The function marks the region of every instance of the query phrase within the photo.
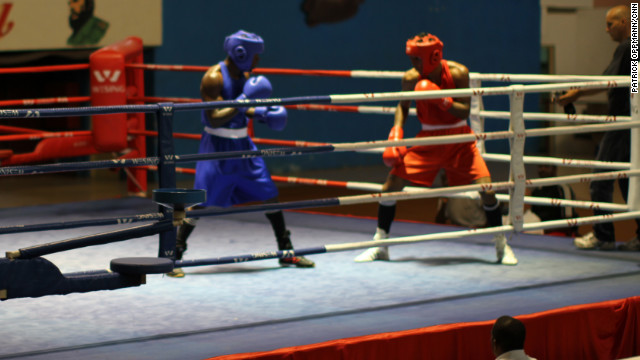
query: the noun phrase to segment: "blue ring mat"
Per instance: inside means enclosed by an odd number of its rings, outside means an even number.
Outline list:
[[[101,358],[106,355],[142,359],[201,358],[239,352],[262,351],[347,337],[416,328],[447,323],[489,320],[504,314],[526,314],[565,306],[609,300],[639,295],[640,253],[582,251],[574,249],[570,238],[518,234],[510,241],[521,263],[514,267],[495,265],[495,252],[490,235],[391,247],[391,262],[355,263],[351,261],[361,250],[309,256],[318,264],[314,269],[280,268],[274,259],[235,264],[185,268],[186,278],[176,279],[161,275],[147,275],[147,285],[119,290],[10,300],[0,303],[0,358]],[[207,258],[275,250],[275,240],[267,219],[261,212],[202,218],[191,237],[185,259]],[[157,205],[147,199],[124,199],[17,208],[0,210],[0,226],[20,224],[89,219],[157,211]],[[287,211],[285,215],[295,248],[303,248],[329,244],[371,240],[376,220]],[[108,268],[111,259],[134,256],[157,256],[159,238],[152,236],[118,243],[89,247],[45,256],[65,273]],[[126,227],[120,225],[17,234],[1,235],[2,251],[93,233]],[[396,221],[391,230],[392,237],[456,230],[456,227]]]

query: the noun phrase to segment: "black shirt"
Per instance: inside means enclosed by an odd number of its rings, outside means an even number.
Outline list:
[[[615,51],[611,62],[602,75],[631,75],[631,55],[630,38],[627,38],[618,45]],[[617,88],[613,88],[608,91],[609,109],[608,111],[609,115],[630,115],[629,87],[621,87]]]
[[[578,217],[578,216],[574,208],[569,208],[556,206],[532,205],[530,210],[539,217],[541,221],[545,221],[558,220]],[[573,191],[569,186],[555,185],[552,185],[539,188],[535,188],[530,195],[537,197],[552,198],[573,200],[575,199],[575,195]],[[559,231],[564,232],[568,235],[576,234],[578,229],[575,226],[561,229],[546,229],[544,233],[549,233]]]

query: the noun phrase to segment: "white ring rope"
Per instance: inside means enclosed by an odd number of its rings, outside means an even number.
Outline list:
[[[541,165],[553,165],[567,167],[591,168],[598,169],[630,169],[630,163],[626,162],[608,162],[592,160],[574,159],[533,156],[523,156],[524,162],[528,164]],[[481,155],[486,161],[507,162],[511,161],[511,155],[503,154],[485,153]]]
[[[339,143],[333,144],[335,151],[351,151],[398,146],[417,146],[472,142],[478,140],[510,139],[515,137],[514,132],[510,131],[499,131],[495,132],[491,132],[471,134],[436,136],[425,138],[416,138],[396,140],[379,140],[362,142],[346,143]],[[640,121],[635,121],[631,122],[606,124],[596,124],[577,126],[557,127],[525,130],[526,137],[548,136],[552,135],[597,132],[601,131],[634,128],[640,128]]]
[[[607,172],[584,174],[562,176],[550,178],[527,179],[527,187],[540,187],[552,185],[575,183],[584,183],[595,180],[612,180],[623,179],[638,176],[640,175],[640,169],[636,170]]]
[[[631,116],[589,115],[567,114],[561,114],[555,113],[551,114],[545,113],[523,113],[524,120],[541,121],[546,121],[579,122],[603,122],[601,123],[622,122],[631,121]],[[488,117],[498,119],[510,119],[510,112],[502,111],[491,111],[483,110],[478,113],[479,116],[484,117]]]
[[[468,237],[483,235],[492,235],[516,230],[515,227],[510,225],[501,225],[503,226],[477,229],[420,235],[384,239],[372,241],[360,242],[344,244],[333,244],[325,245],[327,252],[334,252],[361,249],[376,246],[386,246],[401,245],[417,243],[428,241],[447,240],[453,240]],[[628,220],[640,217],[640,211],[626,212],[628,213],[585,217],[532,223],[527,223],[523,225],[523,231],[529,231],[547,229],[571,227],[598,223]]]
[[[349,75],[354,78],[362,78],[391,79],[401,79],[405,72],[403,71],[386,71],[364,70],[352,70]]]
[[[599,122],[603,123],[631,121],[631,116],[588,115],[551,113],[524,113],[524,119],[528,121],[553,121],[579,123],[586,122]],[[372,106],[357,106],[358,113],[369,114],[395,115],[396,107]],[[499,119],[510,119],[510,112],[504,111],[493,111],[483,110],[478,112],[478,116]],[[409,108],[409,116],[417,116],[417,112],[415,108]],[[318,110],[313,108],[298,107],[297,110]]]
[[[515,85],[503,87],[474,88],[452,89],[433,91],[410,91],[375,93],[353,94],[343,94],[329,95],[332,104],[356,103],[361,102],[398,101],[405,100],[416,100],[433,99],[445,97],[462,97],[479,96],[502,95],[508,95],[516,91],[524,93],[535,93],[561,90],[582,88],[589,89],[596,89],[611,88],[629,86],[631,82],[629,78],[618,81],[606,81],[578,82],[555,84],[529,85]]]
[[[415,187],[408,191],[401,191],[358,195],[339,197],[340,205],[351,205],[376,202],[383,200],[402,200],[426,198],[441,197],[447,197],[453,194],[469,192],[480,192],[491,191],[510,190],[514,188],[515,183],[511,181],[505,182],[495,182],[483,184],[474,184],[458,186],[452,186],[441,188],[427,188]],[[630,171],[621,171],[573,175],[548,178],[530,179],[525,181],[524,186],[528,188],[560,184],[579,183],[584,183],[595,180],[611,180],[623,178],[628,178],[632,176],[640,176],[640,170],[634,170]]]
[[[546,205],[560,207],[571,207],[589,209],[595,209],[611,211],[628,211],[629,207],[625,204],[619,204],[598,202],[575,200],[562,199],[525,196],[524,200],[526,204],[535,205]],[[354,190],[377,192],[383,192],[383,184],[352,181],[340,182],[344,184],[344,188]],[[446,195],[447,198],[459,198],[480,199],[479,192],[459,192]],[[313,179],[315,185],[326,186],[332,180],[320,179]],[[511,201],[509,195],[497,193],[496,197],[503,202]],[[406,186],[403,191],[411,192],[426,189],[422,187]],[[291,183],[297,183],[302,178],[292,177],[287,177],[287,181]]]
[[[414,100],[434,99],[445,97],[462,97],[479,96],[502,95],[508,95],[516,91],[524,93],[535,93],[579,88],[592,89],[597,89],[621,87],[630,85],[631,80],[627,78],[619,81],[606,81],[578,82],[555,84],[529,85],[515,85],[503,87],[470,88],[441,90],[435,91],[410,91],[375,93],[353,94],[343,94],[329,95],[332,104],[367,102]]]
[[[533,82],[543,82],[556,83],[565,82],[590,81],[627,80],[629,77],[621,76],[603,76],[581,75],[551,75],[529,74],[510,74],[484,73],[470,72],[469,76],[471,80],[503,82],[522,82],[526,83]],[[404,71],[387,71],[365,70],[351,70],[349,75],[353,78],[366,78],[389,79],[402,79],[405,73]]]
[[[470,73],[470,79],[475,80],[484,81],[507,82],[516,82],[520,83],[537,82],[558,83],[565,82],[588,81],[607,81],[614,80],[612,81],[629,80],[628,76],[607,76],[595,75],[597,76],[589,75],[548,75],[526,74],[502,74],[480,73]]]

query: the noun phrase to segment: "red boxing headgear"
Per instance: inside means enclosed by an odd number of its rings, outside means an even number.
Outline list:
[[[415,36],[414,38],[407,40],[406,47],[406,55],[417,57],[422,60],[422,74],[426,75],[432,72],[440,62],[442,58],[442,53],[443,43],[435,36],[431,34],[429,34],[422,36]]]

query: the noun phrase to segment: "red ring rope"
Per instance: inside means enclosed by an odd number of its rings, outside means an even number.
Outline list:
[[[351,70],[317,70],[295,69],[265,68],[256,68],[251,72],[255,74],[272,75],[298,75],[315,76],[338,77],[351,77]],[[128,64],[125,66],[129,68],[150,70],[173,71],[181,71],[204,72],[208,70],[211,66],[169,65],[138,64]]]
[[[89,69],[89,64],[76,64],[72,65],[65,65],[43,66],[26,67],[4,68],[0,68],[0,74],[6,74],[29,73],[54,72],[57,71],[83,70]]]
[[[344,181],[338,181],[322,179],[304,178],[283,176],[271,175],[272,180],[276,182],[281,182],[301,184],[308,185],[318,185],[331,187],[348,188],[349,186],[348,182]],[[188,174],[195,175],[196,170],[191,168],[176,167],[175,169],[177,173]],[[157,166],[145,166],[143,167],[149,170],[157,171]]]
[[[83,97],[66,97],[46,98],[32,99],[10,100],[6,100],[0,101],[0,107],[19,106],[27,106],[40,105],[70,103],[75,103],[88,102],[92,99],[88,96]]]
[[[157,103],[164,102],[183,103],[202,102],[202,100],[194,98],[189,98],[167,97],[147,97],[149,96],[140,97],[132,96],[127,99],[133,102]]]
[[[327,145],[327,143],[313,142],[290,140],[265,139],[259,138],[252,138],[253,142],[257,144],[266,145],[282,146],[299,147],[306,146],[310,147],[315,146],[320,146]],[[178,139],[201,140],[201,134],[174,133],[173,136]],[[157,131],[153,131],[145,130],[144,131],[131,129],[128,133],[132,135],[154,136],[158,135]]]
[[[38,140],[48,138],[68,137],[87,136],[91,136],[91,131],[66,131],[64,132],[45,132],[25,134],[11,135],[4,135],[0,136],[0,142],[9,141],[32,140]]]
[[[0,132],[14,133],[33,134],[38,134],[43,133],[46,131],[35,129],[27,128],[10,126],[4,125],[0,125]]]

